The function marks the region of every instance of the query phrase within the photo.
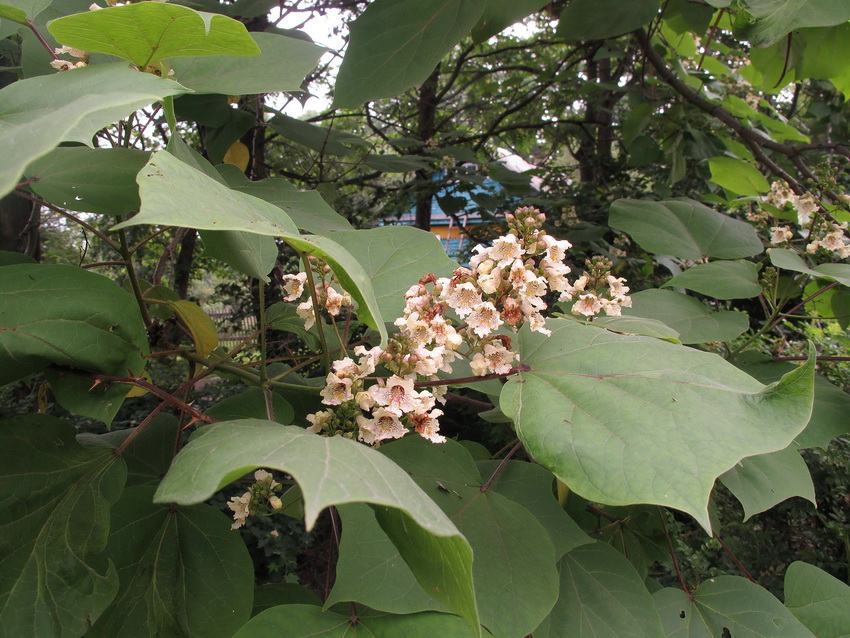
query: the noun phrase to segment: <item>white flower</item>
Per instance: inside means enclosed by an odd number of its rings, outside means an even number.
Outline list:
[[[433,443],[444,443],[447,437],[438,434],[439,428],[438,418],[444,414],[441,410],[436,409],[426,413],[418,413],[411,416],[411,421],[414,426],[417,433]]]
[[[610,289],[611,296],[614,300],[619,301],[627,297],[626,293],[630,291],[629,287],[625,286],[626,281],[625,278],[616,278],[609,274],[606,279]]]
[[[586,316],[592,316],[598,313],[602,308],[602,304],[594,293],[588,293],[580,295],[579,300],[574,305],[572,309],[572,314],[580,314]]]
[[[326,301],[325,306],[329,314],[333,316],[338,316],[343,306],[350,304],[350,297],[346,294],[343,295],[337,292],[334,288],[329,286],[326,292]]]
[[[314,414],[310,414],[306,416],[307,421],[312,424],[306,428],[307,431],[318,434],[325,429],[325,425],[332,415],[331,411],[319,411]]]
[[[470,362],[470,366],[474,376],[485,376],[488,372],[488,364],[484,355],[480,352],[475,354]]]
[[[369,442],[366,437],[362,435],[364,430],[372,435],[372,441],[379,441],[387,439],[397,439],[402,437],[408,432],[400,421],[399,416],[384,408],[379,407],[374,411],[372,419],[357,419],[361,430],[361,436],[365,441]]]
[[[283,286],[285,291],[289,294],[282,299],[285,301],[290,302],[300,298],[303,293],[307,275],[303,271],[295,275],[289,274],[283,275],[282,279],[286,282]]]
[[[323,398],[322,403],[329,405],[339,405],[354,398],[351,389],[353,381],[351,378],[341,378],[332,372],[328,374],[325,386],[320,393]]]
[[[819,206],[818,202],[810,192],[793,200],[794,207],[798,216],[798,224],[802,227],[807,227],[811,222],[811,217],[818,210]]]
[[[273,489],[280,486],[280,484],[274,480],[272,474],[264,470],[260,469],[260,470],[255,471],[254,476],[256,482],[261,483],[266,483],[269,489]]]
[[[788,226],[776,226],[771,228],[771,236],[770,243],[773,245],[781,244],[791,240],[794,235]]]
[[[822,247],[831,251],[840,251],[844,246],[844,235],[842,230],[838,229],[826,234],[821,243]]]
[[[249,508],[251,500],[251,492],[246,492],[240,497],[231,497],[227,505],[230,510],[234,512],[233,517],[235,521],[231,526],[231,530],[235,530],[244,525],[249,513]]]
[[[478,306],[483,302],[480,294],[476,287],[470,282],[464,282],[454,286],[446,299],[446,303],[461,317],[467,316]]]
[[[505,374],[509,373],[512,367],[512,363],[517,355],[503,346],[500,342],[495,344],[487,344],[484,348],[484,355],[489,369],[498,374]]]
[[[498,267],[504,267],[514,261],[522,258],[524,252],[522,246],[518,243],[518,239],[514,234],[510,234],[498,238],[493,242],[493,246],[489,252],[489,257],[498,263]]]
[[[556,262],[562,262],[566,257],[566,251],[570,249],[572,245],[568,240],[556,240],[550,235],[543,235],[542,240],[546,246],[546,258],[551,261]]]
[[[394,375],[386,380],[385,386],[375,385],[369,388],[369,392],[377,404],[381,405],[394,414],[400,416],[405,413],[413,411],[416,406],[415,402],[417,395],[414,389],[412,379],[407,379]]]
[[[491,302],[485,302],[478,305],[474,312],[467,319],[468,324],[479,337],[484,337],[496,330],[501,326],[503,322],[499,315],[499,313],[495,307]]]
[[[296,309],[296,314],[305,321],[305,329],[309,330],[315,323],[315,314],[312,300],[308,299],[308,300],[298,305]]]

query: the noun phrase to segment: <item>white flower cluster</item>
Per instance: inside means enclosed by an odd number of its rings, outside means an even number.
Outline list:
[[[840,224],[830,223],[825,220],[821,219],[819,223],[815,223],[815,214],[819,208],[819,204],[815,196],[810,193],[800,196],[793,193],[788,185],[783,182],[775,181],[771,186],[771,190],[762,200],[782,209],[789,202],[796,212],[799,226],[809,232],[800,234],[807,240],[806,253],[815,254],[822,250],[827,251],[841,259],[847,259],[850,255],[850,245],[847,240],[845,232],[848,226],[846,222]],[[794,235],[790,226],[771,226],[770,244],[777,245],[791,241]]]
[[[339,293],[333,285],[338,283],[331,268],[314,257],[308,257],[307,261],[316,279],[316,293],[319,306],[323,308],[333,317],[339,316],[342,309],[351,305],[352,301],[350,296],[347,292]],[[307,275],[304,271],[295,275],[287,274],[282,276],[284,289],[287,294],[282,300],[290,302],[299,300],[308,289],[306,285]],[[296,311],[299,317],[305,321],[305,328],[308,329],[313,326],[316,320],[315,310],[312,299],[308,296],[307,300],[298,305]]]
[[[231,526],[232,531],[244,525],[248,516],[261,513],[265,510],[279,510],[282,506],[282,502],[276,494],[281,488],[281,484],[274,480],[272,475],[264,470],[257,470],[254,474],[255,484],[239,497],[231,497],[227,505],[230,510],[234,512],[233,517],[235,521]]]
[[[546,296],[556,292],[558,301],[574,301],[573,313],[590,317],[603,311],[610,315],[619,315],[621,306],[631,306],[624,280],[610,275],[611,262],[599,257],[588,261],[588,270],[572,284],[567,278],[570,269],[565,262],[570,242],[554,239],[541,228],[546,217],[535,208],[525,207],[505,216],[510,231],[487,247],[478,245],[468,267],[457,268],[450,277],[425,276],[405,293],[405,310],[395,322],[400,331],[388,341],[387,349],[358,347],[354,351],[357,361],[347,357],[334,363],[321,393],[324,404],[338,407],[307,416],[311,432],[354,436],[350,423],[357,422],[357,438],[368,444],[403,437],[411,428],[434,443],[446,441],[439,431],[437,402],[443,402],[447,386],[440,384],[439,372],[452,373],[452,362],[460,356],[467,358],[474,376],[511,374],[518,358],[508,335],[496,333],[505,325],[515,331],[526,322],[531,330],[549,335],[542,312],[547,308]],[[304,289],[304,274],[287,276],[287,300],[297,300]],[[364,381],[382,364],[392,375],[367,388]],[[458,327],[445,314],[450,311],[458,318]],[[416,384],[425,384],[429,388],[417,392]]]
[[[90,55],[89,53],[72,47],[62,46],[53,50],[56,56],[66,54],[78,60],[76,61],[57,58],[49,63],[52,67],[60,71],[65,71],[77,68],[81,68],[87,66]]]

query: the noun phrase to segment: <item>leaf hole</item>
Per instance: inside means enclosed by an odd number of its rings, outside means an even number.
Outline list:
[[[721,638],[732,638],[732,636],[731,632],[727,627],[723,627],[722,630],[721,634]]]
[[[679,614],[679,616],[682,620],[683,619],[686,617],[686,614],[684,610],[681,610]]]

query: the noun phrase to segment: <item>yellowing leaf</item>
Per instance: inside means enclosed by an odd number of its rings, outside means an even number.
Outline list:
[[[237,166],[240,170],[245,171],[248,165],[250,154],[249,150],[245,144],[238,140],[233,143],[225,154],[223,160],[224,163]]]
[[[207,313],[196,304],[185,300],[169,301],[165,303],[178,314],[188,328],[190,332],[198,354],[205,357],[218,346],[218,332],[214,323]]]

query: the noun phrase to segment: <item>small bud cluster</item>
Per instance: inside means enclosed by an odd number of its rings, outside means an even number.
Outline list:
[[[234,512],[233,517],[235,521],[231,526],[232,531],[242,527],[249,515],[266,515],[274,511],[281,509],[283,505],[277,493],[281,491],[281,484],[274,480],[271,474],[264,470],[257,470],[254,474],[255,482],[245,493],[238,497],[232,497],[227,504],[228,508]]]
[[[452,373],[452,362],[460,356],[467,358],[474,376],[509,374],[518,358],[508,335],[496,333],[505,326],[515,331],[527,322],[531,330],[549,335],[542,312],[548,307],[544,297],[557,292],[559,301],[574,301],[573,313],[589,317],[603,311],[610,315],[620,315],[620,307],[632,305],[624,279],[611,276],[611,262],[601,256],[588,261],[585,273],[572,284],[566,276],[571,271],[565,262],[570,242],[554,239],[543,230],[544,215],[534,208],[525,207],[507,215],[508,233],[494,241],[491,247],[477,246],[469,267],[456,268],[451,277],[424,276],[405,293],[405,310],[394,323],[400,330],[389,341],[386,349],[357,347],[354,351],[357,361],[347,357],[334,363],[321,393],[324,404],[337,407],[308,416],[311,432],[355,437],[351,416],[355,405],[356,437],[368,444],[404,436],[411,428],[434,443],[446,441],[439,431],[437,402],[444,402],[446,386],[439,384],[438,372]],[[300,298],[307,275],[289,275],[285,287],[290,302]],[[392,374],[366,389],[365,382],[380,364]],[[417,391],[414,385],[427,382],[429,389]],[[447,315],[449,311],[459,319],[458,323]]]
[[[340,294],[333,285],[340,285],[330,267],[314,257],[308,257],[307,261],[314,276],[318,305],[333,317],[339,316],[342,309],[351,305],[352,301],[350,295],[344,291]],[[290,302],[299,300],[308,289],[306,285],[307,275],[304,271],[294,275],[288,274],[283,276],[283,286],[286,293],[284,300]],[[297,306],[296,312],[305,322],[305,328],[308,329],[313,326],[316,320],[315,310],[312,299],[308,295],[308,299]]]

